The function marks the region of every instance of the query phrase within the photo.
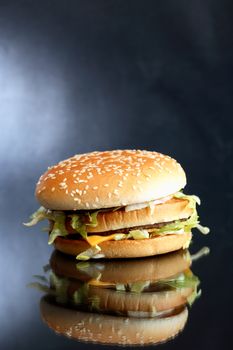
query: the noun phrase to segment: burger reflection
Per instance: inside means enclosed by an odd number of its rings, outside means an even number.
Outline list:
[[[157,257],[147,259],[88,262],[79,262],[56,251],[52,254],[47,271],[48,276],[34,276],[41,281],[30,284],[46,293],[42,298],[40,306],[42,318],[49,327],[59,334],[81,341],[106,344],[129,345],[144,345],[164,342],[174,337],[183,330],[188,318],[188,308],[200,294],[198,290],[199,280],[190,269],[192,261],[196,256],[192,257],[188,251],[183,250]]]

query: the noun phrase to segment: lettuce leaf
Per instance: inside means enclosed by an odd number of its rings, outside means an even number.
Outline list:
[[[174,278],[170,279],[165,279],[161,281],[159,281],[160,284],[167,285],[175,289],[188,288],[196,288],[199,284],[200,282],[197,276],[196,276],[191,273],[187,274],[183,273],[178,276]]]
[[[128,284],[130,289],[130,292],[135,293],[139,293],[143,292],[144,289],[148,287],[149,287],[150,283],[150,281],[144,281],[142,282],[137,282]]]
[[[98,225],[97,216],[99,212],[99,210],[97,211],[89,213],[91,212],[88,212],[87,214],[89,219],[89,223],[86,223],[86,226],[95,227]]]
[[[155,235],[159,235],[166,234],[166,232],[171,232],[178,233],[179,230],[184,230],[184,232],[190,232],[192,228],[196,228],[204,234],[210,233],[209,232],[209,228],[201,226],[199,222],[199,219],[196,208],[196,204],[200,205],[200,198],[194,195],[186,195],[181,192],[177,192],[174,196],[176,198],[180,198],[185,199],[189,201],[188,207],[192,209],[193,211],[191,215],[188,219],[183,221],[179,220],[177,220],[160,228],[156,229],[152,232],[152,236]]]
[[[55,291],[54,291],[49,287],[45,284],[43,284],[39,282],[33,282],[31,283],[30,283],[26,286],[28,287],[36,289],[41,292],[46,293],[50,295],[55,295]]]
[[[137,240],[149,238],[149,232],[146,230],[131,230],[127,236],[126,238],[132,238]]]
[[[29,226],[33,226],[37,224],[39,222],[46,219],[53,221],[53,227],[49,235],[49,237],[48,244],[52,244],[56,238],[56,237],[61,236],[66,236],[68,233],[66,229],[65,223],[66,219],[65,213],[61,211],[51,211],[41,206],[38,210],[31,215],[31,219],[28,223],[24,223],[24,225]]]
[[[83,283],[79,289],[74,292],[73,297],[73,303],[78,306],[78,305],[82,305],[86,302],[89,290],[89,285],[87,283]]]
[[[201,201],[199,197],[194,195],[186,195],[182,192],[178,192],[173,196],[176,198],[178,198],[187,199],[189,202],[188,206],[192,209],[193,209],[193,213],[190,218],[186,221],[187,226],[189,226],[188,228],[190,229],[194,227],[198,229],[202,234],[208,234],[210,231],[208,227],[205,227],[200,224],[198,219],[199,219],[196,209],[196,204],[200,205],[201,203]]]
[[[65,224],[66,218],[64,212],[58,212],[53,212],[53,218],[54,222],[52,230],[49,235],[49,237],[48,244],[52,244],[57,237],[60,236],[67,236],[68,234]]]
[[[201,289],[199,290],[197,290],[197,287],[193,292],[188,298],[188,302],[189,306],[192,306],[195,300],[199,298],[200,297],[202,293]]]
[[[32,226],[36,225],[40,221],[48,219],[48,220],[53,221],[53,227],[49,235],[48,244],[52,244],[58,236],[67,236],[68,234],[65,223],[66,223],[66,216],[65,212],[61,211],[51,211],[41,206],[37,211],[32,214],[29,222],[23,224],[27,226]],[[68,216],[71,218],[71,225],[74,230],[78,233],[87,241],[87,226],[95,227],[98,223],[97,221],[97,217],[99,210],[94,212],[87,212],[83,214],[73,214]],[[86,224],[86,217],[90,220]]]
[[[97,211],[93,212],[87,212],[84,214],[73,214],[68,216],[71,218],[71,225],[74,230],[81,235],[83,239],[87,240],[87,226],[94,227],[95,227],[98,225],[97,216],[99,212],[100,211]],[[86,216],[88,217],[89,221],[90,222],[86,222]]]
[[[48,210],[41,206],[37,211],[33,213],[30,217],[31,220],[23,225],[30,227],[35,225],[39,222],[46,219],[52,220],[52,213]]]
[[[97,245],[96,245],[77,255],[76,258],[77,260],[81,260],[85,261],[91,259],[89,258],[93,258],[97,256],[97,255],[101,250],[101,248]]]
[[[83,239],[87,240],[87,235],[86,226],[82,221],[80,215],[76,214],[72,214],[74,215],[70,215],[71,219],[71,227],[83,237]]]
[[[69,280],[65,278],[58,277],[55,273],[51,271],[50,276],[50,283],[52,291],[53,289],[55,290],[56,300],[59,303],[66,303],[67,301],[67,291],[69,284]]]

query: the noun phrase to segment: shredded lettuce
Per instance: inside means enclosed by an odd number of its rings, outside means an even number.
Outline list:
[[[33,275],[33,277],[42,282],[47,283],[48,283],[48,281],[46,277],[41,275]]]
[[[53,221],[53,226],[52,230],[49,235],[48,244],[52,244],[58,236],[67,236],[68,234],[65,224],[66,220],[66,214],[62,211],[51,211],[41,206],[37,211],[32,214],[29,222],[23,224],[29,226],[34,226],[39,222],[46,219]],[[68,216],[71,218],[71,225],[74,230],[78,233],[87,241],[87,226],[95,227],[98,224],[97,217],[99,210],[94,212],[86,212],[83,214],[73,214]],[[88,217],[89,222],[86,222],[86,217]],[[45,230],[48,231],[48,229]]]
[[[89,284],[87,283],[83,283],[79,289],[74,292],[71,302],[76,306],[88,305],[88,309],[91,310],[99,310],[100,299],[97,295],[89,296]]]
[[[76,214],[72,214],[74,215],[70,215],[71,219],[71,227],[76,231],[86,240],[87,240],[87,233],[85,224],[81,221],[80,215]]]
[[[149,281],[145,281],[141,282],[137,282],[129,284],[130,291],[133,293],[140,293],[146,288],[150,285],[151,282]]]
[[[198,223],[196,226],[197,229],[203,234],[207,234],[211,231],[210,230],[208,227],[205,227],[201,225]]]
[[[55,292],[49,287],[45,284],[43,284],[39,282],[31,282],[33,283],[29,283],[27,286],[31,288],[37,289],[38,291],[52,295],[55,295]]]
[[[94,246],[90,248],[76,256],[76,259],[79,260],[89,260],[91,258],[95,257],[101,250],[101,248],[97,245],[95,246]]]
[[[56,237],[61,236],[66,236],[68,233],[66,229],[65,224],[66,217],[64,212],[60,211],[52,211],[48,210],[43,207],[40,207],[37,211],[32,214],[30,218],[31,219],[28,223],[24,223],[24,225],[29,226],[33,226],[37,224],[39,222],[46,219],[53,221],[53,227],[51,232],[49,236],[48,244],[52,244],[56,238]]]
[[[161,281],[159,281],[160,284],[167,285],[175,289],[188,288],[196,288],[199,284],[200,282],[197,276],[196,276],[191,273],[182,273],[180,275],[170,279],[165,279]]]
[[[52,244],[57,237],[60,236],[64,236],[68,235],[68,233],[65,224],[66,218],[64,212],[60,211],[58,212],[53,212],[54,223],[53,226],[52,230],[49,235],[49,237],[48,244]]]
[[[128,233],[130,234],[127,234],[127,238],[132,238],[137,240],[149,238],[149,234],[147,230],[132,230]]]
[[[79,289],[74,292],[73,296],[73,300],[72,300],[75,305],[83,305],[84,303],[87,299],[88,294],[89,290],[89,285],[87,283],[83,283],[81,287]]]
[[[114,240],[121,240],[126,238],[126,234],[122,233],[119,233],[114,235]]]
[[[208,247],[204,247],[202,248],[196,253],[191,255],[191,260],[192,262],[197,260],[204,256],[209,254],[210,252],[210,248]]]
[[[177,233],[175,232],[179,233],[180,230],[184,230],[184,232],[190,232],[192,228],[196,228],[200,230],[201,232],[205,234],[209,233],[209,229],[206,227],[201,226],[199,222],[199,219],[196,208],[196,204],[200,205],[200,198],[194,195],[186,195],[181,192],[177,192],[174,196],[176,198],[180,198],[185,199],[189,201],[188,207],[192,209],[192,213],[190,217],[186,220],[182,221],[181,220],[177,220],[169,224],[163,226],[151,232],[151,235],[160,235],[165,234],[168,232]]]
[[[99,212],[100,211],[97,211],[93,212],[90,213],[89,211],[87,214],[89,219],[89,223],[86,223],[87,226],[96,227],[98,225],[97,216]]]
[[[192,306],[195,300],[199,298],[200,297],[202,293],[201,289],[199,290],[198,291],[196,287],[192,294],[188,297],[188,302],[189,306]]]
[[[35,225],[39,222],[46,219],[52,220],[52,216],[51,212],[46,209],[45,208],[41,206],[37,211],[33,213],[30,217],[31,220],[23,225],[30,227]]]
[[[56,300],[59,303],[66,303],[67,301],[67,291],[69,283],[69,280],[65,278],[58,277],[55,273],[51,271],[50,276],[50,282],[51,288],[55,290]]]
[[[186,195],[182,192],[178,192],[173,196],[176,198],[178,198],[187,199],[189,202],[188,206],[192,209],[193,209],[193,212],[189,219],[186,222],[186,226],[190,229],[195,227],[196,228],[202,233],[204,234],[208,234],[210,231],[208,227],[205,227],[200,224],[198,219],[199,219],[196,209],[196,204],[200,205],[201,203],[201,201],[199,197],[194,195]]]
[[[114,236],[114,240],[118,240],[127,239],[131,238],[136,240],[145,239],[149,238],[149,232],[146,230],[130,230],[128,234],[120,233],[115,234]]]
[[[186,195],[182,192],[180,191],[176,193],[175,193],[173,197],[178,198],[187,199],[189,202],[189,207],[193,208],[194,210],[196,207],[196,202],[199,206],[201,203],[201,201],[199,197],[195,195]]]
[[[123,284],[116,284],[116,287],[115,287],[117,291],[125,291],[126,289],[125,285]]]

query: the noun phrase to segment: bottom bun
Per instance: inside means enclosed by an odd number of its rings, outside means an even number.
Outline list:
[[[157,292],[132,293],[126,292],[121,292],[113,290],[109,288],[105,288],[95,287],[89,286],[89,292],[88,297],[94,300],[98,300],[98,308],[104,312],[111,312],[114,314],[118,314],[131,317],[135,314],[136,318],[139,313],[146,315],[146,317],[154,317],[158,316],[161,312],[169,312],[169,311],[183,306],[187,304],[189,298],[192,294],[194,292],[194,288],[181,288],[174,290],[169,290]]]
[[[58,306],[49,302],[45,296],[41,300],[40,308],[42,318],[47,325],[57,333],[76,340],[87,342],[104,344],[129,345],[142,345],[157,344],[168,340],[175,337],[178,333],[182,331],[187,321],[188,315],[188,311],[186,307],[173,313],[173,315],[161,318],[131,318],[82,312]]]
[[[162,236],[158,236],[153,238],[148,239],[134,240],[128,240],[108,241],[102,242],[99,246],[101,249],[99,256],[103,258],[133,258],[151,256],[162,254],[182,249],[188,248],[192,236],[191,232],[180,234],[170,234]],[[82,240],[78,240],[68,239],[61,237],[57,237],[54,243],[55,248],[60,251],[67,254],[74,255],[78,255],[86,250],[91,247],[86,241]]]

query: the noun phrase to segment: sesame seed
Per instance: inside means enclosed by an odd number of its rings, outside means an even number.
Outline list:
[[[55,191],[55,187],[52,187],[51,191],[54,192]]]
[[[104,187],[109,187],[109,184],[104,184]]]
[[[94,186],[93,189],[96,190],[98,189],[98,186]]]

